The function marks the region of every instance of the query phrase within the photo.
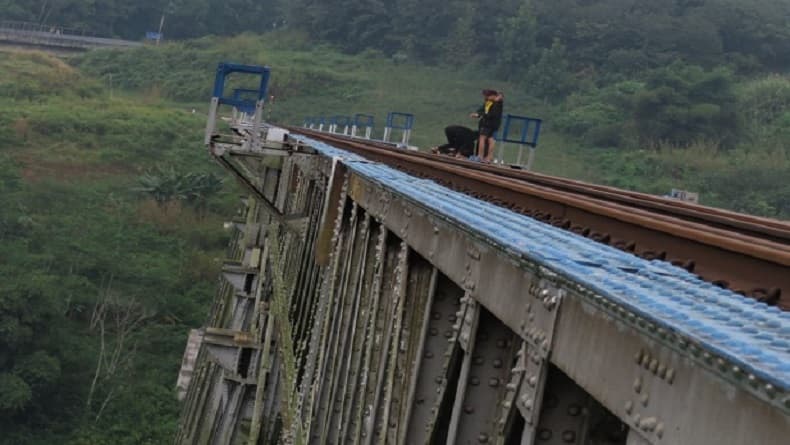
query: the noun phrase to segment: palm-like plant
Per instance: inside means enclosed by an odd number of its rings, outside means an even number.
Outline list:
[[[138,186],[132,190],[149,196],[161,207],[166,207],[170,202],[181,201],[198,209],[204,208],[208,199],[222,189],[223,179],[212,173],[180,172],[171,166],[159,166],[154,169],[146,172],[138,178]]]

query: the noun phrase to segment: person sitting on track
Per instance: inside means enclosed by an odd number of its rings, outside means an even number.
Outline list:
[[[448,143],[432,148],[432,152],[436,154],[442,154],[467,158],[474,155],[475,151],[475,143],[478,137],[478,133],[466,127],[457,125],[452,125],[445,128],[444,130]]]
[[[481,161],[490,163],[493,159],[495,144],[494,134],[499,129],[502,120],[504,103],[504,95],[500,92],[490,89],[486,89],[481,92],[485,99],[483,106],[470,116],[479,120],[479,134],[476,157]]]

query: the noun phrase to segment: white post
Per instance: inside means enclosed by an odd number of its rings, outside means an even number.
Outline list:
[[[528,162],[527,160],[526,170],[532,170],[532,168],[534,160],[536,150],[535,147],[530,147],[529,151]]]
[[[504,141],[501,145],[501,147],[497,144],[495,144],[495,162],[499,164],[505,164],[505,156],[507,145]]]
[[[163,28],[165,21],[165,14],[163,13],[161,17],[158,34],[157,37],[156,45],[159,46],[161,40],[163,29]]]
[[[260,144],[261,125],[264,109],[264,100],[259,100],[256,104],[256,108],[255,113],[253,117],[252,134],[252,147],[254,150],[259,148]]]
[[[205,136],[204,142],[206,146],[210,146],[212,136],[215,129],[216,123],[216,117],[218,109],[219,103],[219,99],[215,97],[212,98],[208,114],[208,119]]]

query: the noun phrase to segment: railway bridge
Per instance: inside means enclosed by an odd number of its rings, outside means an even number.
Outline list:
[[[221,63],[218,69],[205,140],[211,155],[246,188],[242,211],[229,225],[234,234],[207,324],[193,332],[183,371],[184,406],[176,444],[470,444],[785,445],[790,439],[790,224],[563,179],[409,151],[369,139],[267,124],[261,120],[270,69]],[[225,90],[230,75],[254,76],[259,87],[248,100]]]

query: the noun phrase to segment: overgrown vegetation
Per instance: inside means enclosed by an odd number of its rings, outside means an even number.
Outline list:
[[[232,211],[226,193],[216,196],[221,185],[208,157],[200,152],[199,133],[203,120],[164,104],[114,99],[95,81],[88,79],[53,57],[34,53],[0,54],[0,71],[12,74],[1,79],[0,108],[0,252],[0,371],[0,444],[133,444],[170,442],[177,420],[178,404],[174,397],[174,383],[188,329],[201,324],[211,299],[225,238],[220,230],[222,217]],[[155,165],[173,165],[192,181],[182,191],[184,205],[172,204],[165,210],[134,189],[157,172]]]

